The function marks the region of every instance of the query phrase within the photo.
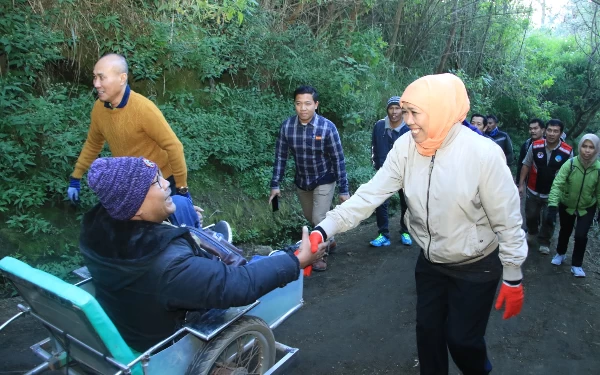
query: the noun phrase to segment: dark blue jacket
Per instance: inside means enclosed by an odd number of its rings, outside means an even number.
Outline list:
[[[510,166],[513,164],[514,159],[512,142],[508,134],[502,131],[495,127],[494,131],[486,133],[493,141],[501,147],[506,157],[507,165]]]
[[[120,221],[112,219],[100,204],[84,215],[80,241],[80,248],[96,288],[96,298],[119,331],[128,345],[138,351],[144,351],[173,333],[182,323],[187,311],[203,311],[213,308],[226,308],[250,304],[263,295],[298,278],[299,274],[298,260],[294,255],[269,257],[240,267],[228,266],[196,245],[187,228],[142,221]]]
[[[410,129],[403,123],[399,131],[392,131],[393,138],[387,135],[385,125],[386,119],[381,119],[375,123],[372,134],[372,160],[374,168],[377,170],[382,166],[389,152],[392,148],[395,141]]]

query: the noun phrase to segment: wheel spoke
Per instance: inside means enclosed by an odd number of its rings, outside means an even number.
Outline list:
[[[223,351],[214,365],[213,370],[210,374],[214,375],[229,374],[235,370],[241,368],[246,369],[248,375],[260,374],[260,370],[262,369],[261,356],[263,349],[259,342],[252,337],[241,336],[234,341]]]
[[[232,327],[231,333],[226,333],[211,344],[212,348],[204,350],[197,355],[188,369],[188,374],[207,373],[211,375],[260,375],[267,371],[275,361],[275,343],[272,333],[262,320],[252,317],[248,318],[244,317]]]

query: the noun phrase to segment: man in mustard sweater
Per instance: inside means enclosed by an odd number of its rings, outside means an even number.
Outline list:
[[[128,66],[124,57],[116,54],[107,54],[96,63],[93,73],[93,82],[98,94],[98,98],[93,107],[91,114],[91,122],[86,141],[76,163],[75,168],[70,178],[68,197],[74,203],[79,201],[80,179],[100,153],[106,141],[113,157],[125,156],[146,158],[155,162],[171,184],[173,192],[189,197],[187,182],[187,169],[182,145],[156,105],[145,97],[131,90],[128,84]]]

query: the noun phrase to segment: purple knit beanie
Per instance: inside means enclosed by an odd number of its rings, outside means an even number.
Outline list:
[[[119,220],[129,220],[134,216],[141,206],[153,181],[156,177],[159,170],[156,164],[142,157],[137,158],[131,157],[109,157],[96,159],[92,164],[89,170],[87,180],[90,187],[97,195],[101,203],[112,218]]]

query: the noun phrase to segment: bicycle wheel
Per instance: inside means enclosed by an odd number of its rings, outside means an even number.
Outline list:
[[[275,340],[272,331],[262,319],[245,315],[230,326],[196,354],[187,371],[186,375],[261,375],[274,365],[276,353]]]

